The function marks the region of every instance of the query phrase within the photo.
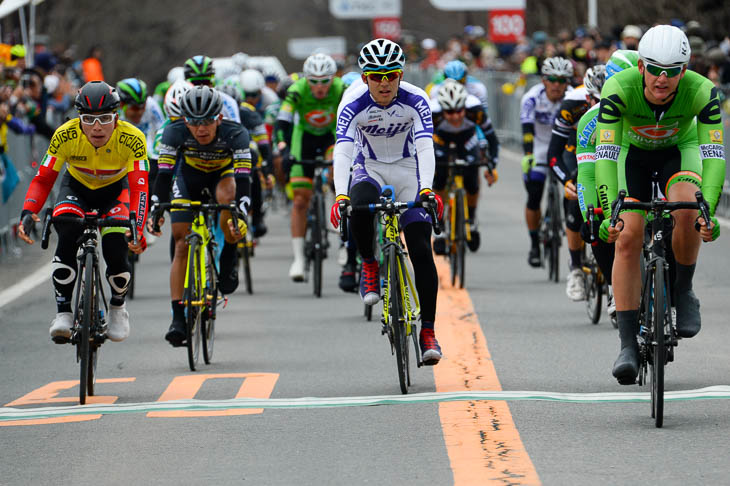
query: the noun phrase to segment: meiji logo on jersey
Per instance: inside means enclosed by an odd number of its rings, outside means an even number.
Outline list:
[[[615,139],[615,132],[614,130],[602,129],[600,132],[600,143],[614,143]]]
[[[709,133],[711,142],[720,144],[723,143],[723,132],[720,130],[710,130]]]
[[[675,122],[673,125],[669,126],[650,125],[638,127],[632,127],[633,131],[640,136],[646,138],[653,140],[660,140],[669,138],[676,134],[681,130],[678,127],[678,122]]]
[[[387,127],[381,127],[377,125],[371,125],[362,127],[362,131],[370,135],[392,137],[399,133],[405,132],[411,128],[412,124],[410,123],[398,123],[394,124],[392,123]]]

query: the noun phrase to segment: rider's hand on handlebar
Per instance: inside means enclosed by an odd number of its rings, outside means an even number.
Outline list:
[[[243,239],[247,232],[248,227],[243,218],[238,218],[238,228],[234,227],[232,218],[227,220],[227,224],[231,234],[236,241]]]
[[[165,220],[163,214],[165,213],[159,213],[153,209],[150,211],[150,215],[147,221],[147,232],[152,235],[158,237],[162,236],[162,229],[161,229],[164,224]],[[157,222],[160,229],[159,231],[154,231],[155,220],[159,221]]]
[[[437,203],[437,216],[440,221],[443,217],[444,207],[443,202],[440,196],[434,192],[429,188],[423,188],[419,193],[421,203],[422,202],[427,202],[433,200]]]
[[[577,194],[577,190],[573,180],[566,180],[564,187],[564,197],[569,200],[577,200],[578,198]]]
[[[710,230],[707,229],[705,220],[701,216],[696,220],[700,227],[699,228],[700,235],[703,241],[707,242],[714,241],[720,236],[720,226],[718,221],[716,217],[710,217]]]
[[[20,223],[18,225],[17,234],[22,240],[28,244],[33,244],[34,240],[30,238],[30,236],[26,233],[24,225],[24,217],[22,217]],[[40,219],[36,213],[30,213],[32,220],[37,223],[40,222]]]
[[[331,223],[336,230],[339,226],[342,216],[346,209],[350,204],[350,200],[349,196],[343,194],[337,196],[335,201],[331,208],[330,219]]]
[[[138,234],[137,244],[134,244],[131,240],[131,235],[132,237],[131,231],[127,230],[126,235],[130,240],[128,243],[129,250],[136,254],[141,254],[147,247],[146,239],[142,234],[141,236]]]
[[[622,228],[622,221],[619,221],[616,227],[611,227],[609,219],[604,219],[601,223],[599,231],[599,237],[605,242],[610,243],[614,243],[618,238],[620,234],[621,230],[619,226],[620,224]]]
[[[498,172],[496,168],[495,169],[487,170],[484,172],[484,176],[488,184],[489,187],[498,181]]]

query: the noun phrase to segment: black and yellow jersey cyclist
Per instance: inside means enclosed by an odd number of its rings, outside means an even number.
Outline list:
[[[220,92],[207,86],[196,86],[187,90],[180,101],[182,118],[168,125],[164,130],[159,148],[158,175],[154,191],[156,201],[168,202],[172,193],[173,202],[198,201],[202,199],[202,191],[207,188],[219,204],[228,204],[235,200],[240,210],[245,214],[250,206],[250,187],[251,155],[248,131],[238,123],[221,118],[222,102]],[[175,243],[175,250],[171,271],[171,301],[174,319],[165,338],[174,346],[182,345],[185,338],[185,321],[182,300],[188,247],[185,237],[190,233],[193,212],[174,209],[171,213],[172,233]],[[236,243],[243,235],[229,223],[231,217],[227,210],[220,214],[220,225],[224,232],[225,240],[220,258],[220,289],[225,295],[234,292],[238,285]],[[163,220],[154,208],[148,230],[157,236],[152,227],[155,219]]]
[[[149,167],[145,139],[141,131],[132,125],[118,119],[119,98],[114,88],[101,81],[94,81],[83,86],[76,97],[75,106],[81,116],[65,123],[55,131],[46,154],[27,192],[20,220],[30,214],[38,221],[37,213],[41,210],[62,168],[67,167],[52,215],[77,216],[81,219],[89,211],[96,210],[101,217],[128,221],[130,208],[137,214],[136,225],[140,240],[138,244],[127,243],[125,237],[126,229],[110,227],[102,230],[101,247],[107,266],[106,275],[111,288],[108,336],[112,341],[121,341],[129,335],[129,317],[125,307],[125,298],[130,277],[127,248],[140,254],[146,246],[142,231],[147,213]],[[71,305],[76,272],[76,257],[82,226],[65,223],[54,223],[58,236],[58,243],[54,257],[52,273],[58,311],[50,330],[52,337],[70,337],[73,320]],[[19,236],[29,243],[33,243],[20,224]]]

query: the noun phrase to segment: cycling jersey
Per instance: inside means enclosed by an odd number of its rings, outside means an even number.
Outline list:
[[[476,96],[468,95],[465,104],[465,118],[469,120],[480,128],[476,133],[480,140],[480,148],[486,148],[488,144],[490,158],[495,165],[498,163],[499,145],[495,130],[480,101]],[[435,127],[439,126],[443,118],[442,108],[437,99],[431,99],[430,103]]]
[[[678,170],[662,188],[665,192],[672,183],[679,181],[690,181],[700,186],[713,214],[719,198],[725,175],[725,165],[723,141],[723,130],[718,90],[710,80],[688,69],[679,83],[673,99],[668,104],[653,106],[645,99],[643,77],[638,68],[633,67],[616,74],[607,81],[603,88],[597,128],[599,135],[596,148],[596,176],[598,181],[600,201],[605,214],[610,210],[610,204],[616,197],[619,187],[625,188],[626,184],[624,168],[629,155],[632,159],[651,158],[660,165],[663,157],[672,151],[672,158],[679,161]],[[696,116],[696,130],[693,123]]]
[[[397,163],[416,167],[420,188],[431,188],[434,172],[433,127],[432,116],[427,96],[423,90],[407,82],[400,82],[396,98],[386,107],[379,105],[372,99],[367,85],[363,84],[348,90],[338,108],[337,123],[337,137],[334,161],[335,185],[337,194],[348,194],[349,169],[353,159],[353,151],[355,147],[366,165],[369,159],[388,164]]]
[[[597,118],[600,106],[596,104],[585,113],[578,122],[576,137],[576,155],[578,171],[576,187],[580,208],[585,221],[586,210],[588,205],[592,205],[594,208],[598,208],[598,203],[595,173],[595,155],[596,133]]]
[[[151,97],[147,97],[145,104],[145,110],[139,124],[133,124],[145,135],[148,152],[148,159],[156,159],[153,153],[154,140],[157,132],[164,122],[166,118],[158,103]],[[127,121],[124,115],[124,110],[120,110],[120,119]]]
[[[521,103],[520,121],[523,125],[523,132],[525,125],[532,125],[534,136],[525,138],[526,151],[534,154],[535,161],[537,165],[543,166],[542,172],[547,162],[547,151],[552,131],[552,127],[553,121],[559,110],[562,99],[554,102],[550,101],[547,97],[546,90],[543,84],[539,83],[531,88],[522,98]],[[572,91],[572,87],[567,87],[566,95]],[[527,150],[529,144],[530,151]]]
[[[552,126],[552,132],[547,155],[548,162],[561,183],[565,184],[570,177],[572,172],[576,169],[575,150],[575,131],[577,123],[582,116],[591,106],[586,98],[588,91],[583,85],[566,94],[563,99]]]
[[[264,161],[263,168],[265,173],[270,173],[271,169],[271,161],[272,155],[269,140],[269,136],[261,116],[252,105],[244,102],[239,105],[240,116],[242,125],[248,130],[251,141],[255,143]],[[257,165],[254,160],[254,168]]]
[[[238,104],[233,97],[221,91],[218,91],[221,97],[223,105],[221,112],[223,118],[229,120],[241,123],[241,120],[239,111]]]

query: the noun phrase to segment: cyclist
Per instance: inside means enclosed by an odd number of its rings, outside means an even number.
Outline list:
[[[469,94],[463,85],[453,80],[449,79],[440,86],[437,102],[431,101],[431,107],[434,119],[434,141],[436,162],[448,162],[451,144],[455,145],[455,155],[469,163],[480,162],[483,158],[482,153],[486,148],[487,142],[480,126],[486,118],[483,107],[478,98]],[[468,244],[471,251],[476,251],[480,243],[480,237],[476,221],[476,214],[479,195],[479,167],[475,165],[464,170],[464,184],[467,194],[467,200],[471,229],[471,239]],[[442,199],[445,197],[445,191],[449,168],[437,165],[435,169],[433,188]],[[446,254],[445,237],[435,237],[433,246],[436,254]],[[490,187],[496,180],[497,173],[486,171],[484,175]]]
[[[270,104],[278,102],[279,98],[273,90],[266,86],[264,77],[262,73],[256,69],[246,69],[240,73],[240,84],[244,92],[245,101],[256,108],[256,109],[263,117],[266,109]]]
[[[304,250],[304,238],[306,230],[306,214],[312,194],[313,165],[300,163],[301,160],[313,160],[319,155],[331,160],[332,147],[335,141],[336,114],[344,89],[341,79],[335,76],[336,64],[330,56],[325,54],[313,54],[305,60],[303,68],[305,76],[294,83],[288,90],[279,112],[275,127],[275,132],[278,139],[278,149],[285,164],[290,165],[290,169],[283,171],[289,175],[294,195],[291,216],[291,230],[294,259],[289,271],[289,276],[296,282],[303,282],[305,265]]]
[[[710,80],[686,68],[690,58],[690,46],[686,36],[680,29],[667,25],[658,25],[648,30],[640,40],[638,67],[624,70],[611,77],[604,86],[598,117],[596,155],[596,176],[600,202],[606,215],[619,189],[626,189],[628,198],[649,202],[652,197],[652,176],[657,173],[660,187],[669,201],[693,201],[695,192],[700,187],[713,215],[718,202],[725,174],[721,112],[718,91]],[[637,341],[640,294],[640,258],[644,232],[644,215],[628,210],[621,215],[623,224],[611,229],[608,218],[601,223],[600,236],[609,242],[616,241],[613,281],[621,348],[612,373],[620,384],[634,384],[637,375],[639,357]],[[681,210],[673,213],[675,224],[672,235],[672,247],[676,261],[676,274],[673,287],[676,306],[677,333],[686,339],[697,334],[701,326],[699,302],[691,288],[700,240],[709,241],[719,237],[719,226],[713,216],[710,230],[702,226],[699,234],[695,231],[696,211]]]
[[[101,80],[84,84],[78,93],[74,104],[79,116],[65,123],[55,131],[46,154],[26,194],[20,221],[31,213],[34,221],[39,222],[37,214],[43,206],[64,164],[68,164],[53,212],[53,216],[84,216],[86,212],[97,210],[101,217],[128,221],[130,208],[137,214],[136,224],[139,240],[136,245],[125,241],[125,228],[104,228],[101,232],[102,253],[107,266],[106,274],[111,290],[107,336],[111,341],[122,341],[128,337],[130,330],[125,298],[130,277],[127,249],[139,254],[147,247],[142,231],[147,214],[148,170],[147,153],[144,134],[131,124],[118,119],[119,97],[115,89]],[[58,236],[58,242],[53,260],[53,283],[56,297],[57,313],[50,329],[51,337],[70,338],[73,322],[72,297],[76,275],[76,259],[82,227],[67,223],[54,223]],[[21,239],[29,244],[33,243],[20,223],[18,232]]]
[[[222,102],[220,92],[207,86],[194,86],[186,91],[180,102],[182,118],[169,124],[164,130],[160,146],[159,170],[158,179],[154,190],[156,199],[161,202],[169,202],[172,185],[173,200],[182,202],[201,199],[203,191],[206,187],[220,204],[227,204],[235,200],[241,211],[245,214],[250,204],[250,184],[251,158],[248,133],[243,126],[230,120],[221,119]],[[193,215],[191,211],[173,211],[171,212],[172,232],[175,243],[175,252],[170,275],[172,323],[165,337],[173,346],[182,345],[185,338],[185,318],[182,300],[188,247],[185,238],[190,231]],[[220,259],[220,289],[223,294],[233,293],[238,285],[236,242],[242,238],[241,233],[230,224],[228,211],[222,211],[220,221],[225,237]],[[148,227],[151,231],[155,222],[164,222],[154,207]],[[176,181],[172,184],[173,173]],[[179,157],[181,163],[175,165]]]
[[[207,86],[213,88],[215,84],[215,70],[213,64],[212,59],[203,55],[196,55],[185,61],[184,68],[184,78],[194,86]],[[241,122],[238,108],[238,104],[229,94],[221,93],[222,111],[221,111],[223,118],[239,123]]]
[[[432,185],[435,165],[432,116],[426,93],[412,84],[401,81],[405,59],[401,46],[391,41],[380,38],[369,42],[360,50],[358,64],[362,71],[363,85],[349,89],[338,108],[337,141],[334,157],[334,176],[337,197],[331,211],[331,222],[337,228],[340,220],[340,205],[360,205],[378,202],[382,186],[387,184],[394,186],[396,199],[402,201],[437,201],[439,218],[443,212],[441,198],[432,191]],[[422,327],[419,338],[423,361],[428,365],[436,365],[443,356],[434,332],[434,325],[438,280],[430,242],[431,232],[430,219],[423,209],[411,209],[401,215],[401,224],[415,273],[415,283],[421,305]],[[379,271],[373,248],[374,236],[373,215],[368,213],[354,213],[351,218],[351,228],[363,261],[360,282],[360,295],[366,304],[376,304],[380,297]],[[354,169],[350,182],[350,166]],[[352,154],[357,145],[356,158]]]
[[[581,116],[595,103],[595,96],[600,98],[600,92],[605,79],[605,65],[598,64],[588,69],[584,74],[584,84],[566,95],[561,104],[552,126],[552,134],[547,153],[548,162],[558,180],[564,187],[564,196],[563,203],[566,222],[566,236],[570,257],[570,272],[567,279],[566,294],[573,301],[585,301],[585,275],[583,271],[582,253],[583,243],[580,234],[582,220],[575,182],[577,175],[577,162],[575,154],[576,148],[574,142],[576,125]]]
[[[528,256],[529,266],[540,267],[541,261],[538,231],[541,218],[541,201],[547,174],[547,151],[553,122],[565,93],[573,90],[568,84],[573,74],[573,67],[570,61],[561,57],[551,57],[544,60],[541,69],[542,83],[535,85],[522,97],[520,118],[522,126],[524,156],[521,163],[523,174],[523,179],[527,193],[527,200],[525,212],[526,223],[531,241],[531,246]]]

